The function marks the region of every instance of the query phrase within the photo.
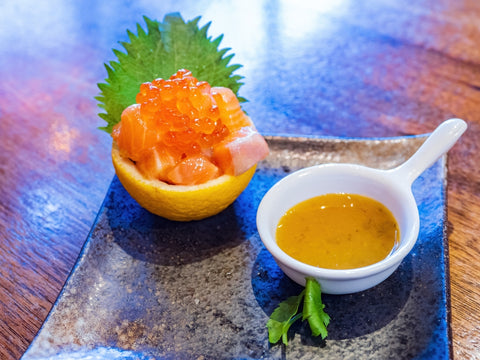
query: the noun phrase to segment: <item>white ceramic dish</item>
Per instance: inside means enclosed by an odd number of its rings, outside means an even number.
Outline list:
[[[419,228],[419,217],[417,205],[411,190],[412,183],[422,172],[433,164],[437,159],[451,148],[466,129],[466,123],[460,119],[450,119],[441,124],[410,159],[398,167],[390,170],[380,170],[353,164],[326,164],[305,168],[288,175],[273,186],[262,199],[257,212],[257,227],[263,243],[285,274],[300,285],[305,285],[305,277],[310,276],[316,278],[321,285],[323,292],[331,294],[346,294],[365,290],[378,284],[392,274],[413,247],[417,239]],[[305,264],[289,256],[277,245],[275,237],[276,229],[280,219],[288,209],[304,200],[328,193],[354,193],[370,197],[383,203],[394,214],[400,229],[400,243],[390,255],[380,262],[361,268],[343,270],[325,269]]]

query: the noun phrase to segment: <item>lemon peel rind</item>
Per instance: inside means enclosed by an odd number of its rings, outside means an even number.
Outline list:
[[[117,144],[113,141],[111,155],[117,177],[127,191],[143,208],[156,215],[175,221],[185,221],[200,220],[218,214],[232,204],[248,185],[256,170],[256,164],[245,172],[237,176],[224,175],[203,184],[191,186],[179,185],[171,185],[161,181],[147,179],[139,172],[134,163],[120,154]]]

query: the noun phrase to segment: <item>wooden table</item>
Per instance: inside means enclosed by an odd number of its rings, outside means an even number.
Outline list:
[[[212,20],[209,34],[215,37],[224,32],[223,47],[231,47],[236,54],[233,62],[245,65],[237,73],[246,77],[240,93],[251,101],[244,106],[262,132],[357,137],[387,137],[431,132],[442,120],[458,116],[468,121],[469,129],[449,153],[448,188],[448,237],[449,241],[453,354],[456,359],[480,359],[480,227],[480,26],[480,3],[475,0],[408,1],[374,0],[358,2],[349,0],[306,2],[241,2],[179,1],[172,5],[119,2],[114,5],[98,1],[59,2],[15,1],[6,0],[0,6],[0,359],[19,359],[41,326],[72,268],[92,225],[114,173],[109,154],[110,136],[96,128],[104,124],[98,116],[96,84],[107,76],[102,63],[115,59],[111,47],[120,48],[118,41],[127,40],[126,28],[135,30],[135,22],[143,23],[142,14],[161,21],[166,13],[180,10],[186,21],[202,15],[201,25]]]

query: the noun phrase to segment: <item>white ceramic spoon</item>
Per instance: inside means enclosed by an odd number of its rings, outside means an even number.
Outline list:
[[[351,293],[364,290],[376,285],[386,279],[398,266],[413,247],[417,239],[419,230],[419,219],[418,208],[411,189],[413,181],[426,169],[451,148],[466,129],[466,122],[460,119],[451,119],[442,123],[427,139],[412,157],[400,166],[390,170],[380,170],[354,164],[326,164],[309,167],[295,172],[282,179],[269,190],[260,203],[257,213],[257,227],[262,241],[286,275],[299,284],[304,285],[306,276],[313,276],[320,282],[323,292],[333,294]],[[305,264],[291,257],[281,250],[276,243],[275,234],[278,222],[287,210],[302,201],[328,193],[352,193],[370,197],[384,204],[395,215],[400,231],[400,243],[389,256],[380,262],[361,268],[344,270],[324,269]]]

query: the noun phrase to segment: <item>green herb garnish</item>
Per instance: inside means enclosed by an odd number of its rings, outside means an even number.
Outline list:
[[[327,338],[328,333],[326,328],[330,322],[330,318],[328,314],[324,312],[325,305],[322,303],[321,296],[321,285],[313,278],[306,278],[305,294],[303,308],[303,313],[302,320],[308,320],[312,334],[315,336],[321,335],[322,339]]]
[[[232,74],[242,65],[228,65],[234,54],[227,55],[229,48],[219,49],[223,34],[213,40],[207,34],[210,22],[201,28],[197,25],[201,17],[185,22],[179,13],[173,13],[165,16],[164,21],[160,22],[144,17],[146,25],[146,31],[137,23],[137,35],[127,29],[129,42],[119,42],[127,52],[112,49],[119,61],[111,61],[105,65],[108,76],[105,83],[97,84],[102,93],[95,98],[100,102],[99,106],[107,112],[98,115],[107,122],[106,126],[99,128],[111,134],[113,126],[120,121],[121,115],[124,109],[135,102],[135,98],[141,84],[159,78],[168,78],[182,68],[190,70],[194,76],[200,80],[209,82],[213,86],[229,87],[238,96],[238,89],[244,84],[239,81],[244,77]],[[238,97],[241,102],[246,100]]]
[[[330,321],[330,317],[324,310],[325,305],[321,301],[321,286],[313,277],[307,277],[305,289],[297,296],[293,296],[282,302],[279,305],[272,313],[267,323],[269,335],[269,342],[277,343],[281,337],[283,344],[288,345],[287,333],[290,327],[294,322],[301,318],[308,321],[313,336],[321,335],[323,340],[328,336],[327,327]],[[302,312],[298,312],[303,299],[303,307]]]
[[[293,296],[284,301],[275,309],[267,323],[267,327],[269,332],[269,342],[276,343],[282,338],[282,342],[286,345],[288,344],[287,333],[291,325],[302,316],[303,313],[297,314],[298,309],[306,291],[304,289],[299,296]]]

